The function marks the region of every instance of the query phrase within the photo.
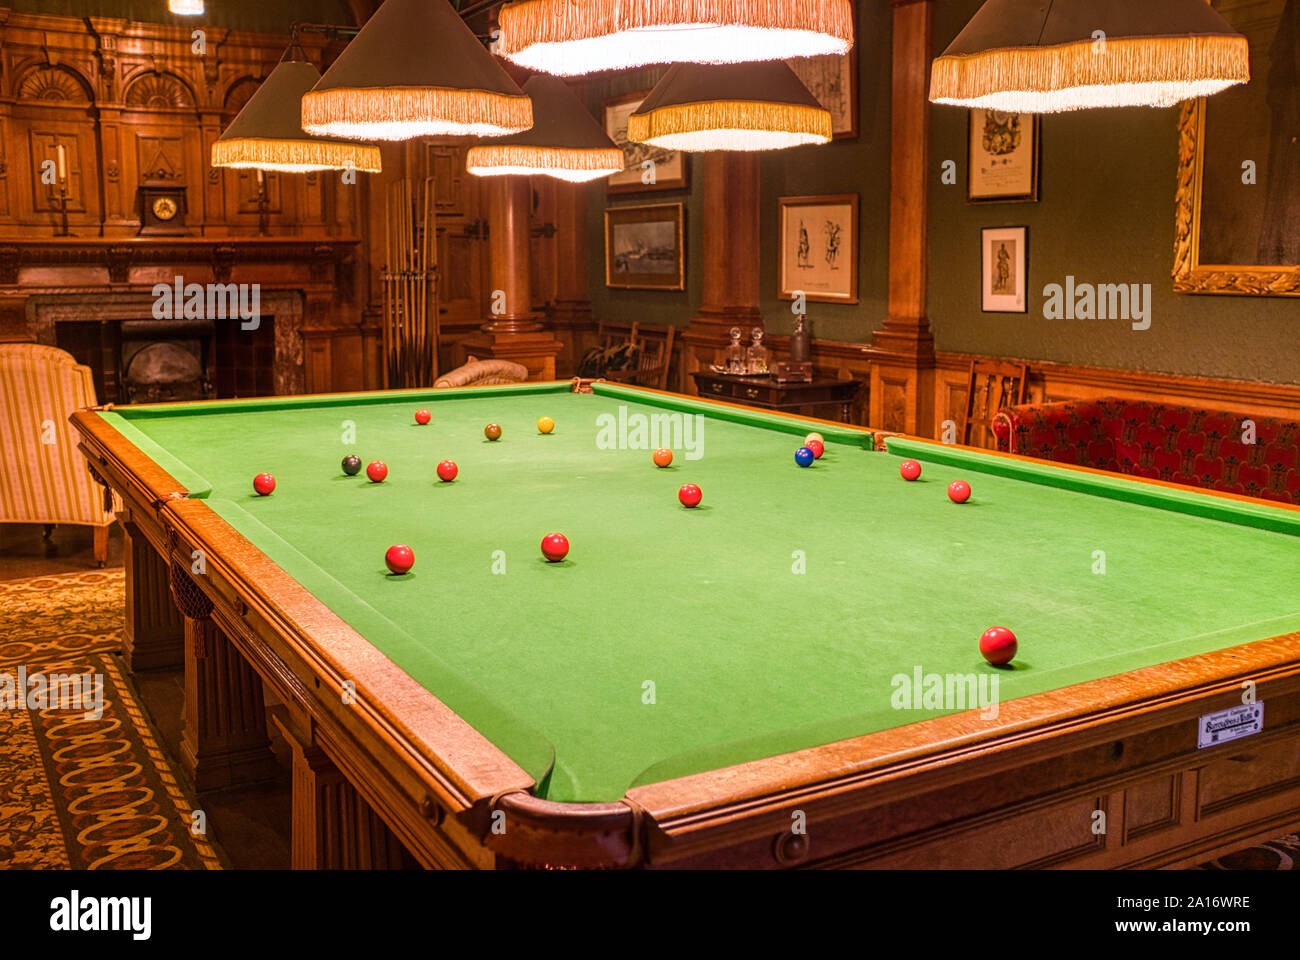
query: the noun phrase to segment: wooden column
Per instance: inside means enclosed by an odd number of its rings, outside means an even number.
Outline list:
[[[196,619],[185,617],[185,719],[181,745],[182,762],[196,790],[222,789],[273,777],[278,766],[269,748],[262,681],[220,628],[210,618]]]
[[[484,302],[487,313],[478,335],[461,341],[461,348],[465,356],[472,354],[480,359],[492,357],[515,361],[528,367],[530,379],[547,380],[555,378],[555,357],[562,345],[547,332],[532,306],[531,295],[529,215],[531,204],[531,190],[528,178],[520,176],[487,177],[489,267],[488,285]]]
[[[684,337],[684,387],[695,390],[689,374],[721,360],[731,326],[740,326],[747,331],[763,324],[760,308],[759,264],[760,160],[755,153],[714,151],[703,154],[698,161],[703,169],[702,204],[702,263],[703,285],[701,304]]]
[[[889,313],[881,329],[873,333],[869,354],[873,362],[871,377],[870,425],[927,436],[934,434],[934,344],[926,313],[929,126],[928,82],[932,49],[933,0],[893,0],[893,34],[891,133],[891,189],[889,271]]]
[[[587,220],[589,185],[552,180],[555,235],[553,240],[555,269],[553,324],[555,335],[565,343],[563,376],[574,373],[577,362],[582,355],[583,335],[593,330],[593,319],[591,303]]]
[[[126,610],[123,652],[129,668],[132,672],[181,666],[183,661],[184,620],[174,604],[170,589],[167,565],[135,523],[123,521]]]

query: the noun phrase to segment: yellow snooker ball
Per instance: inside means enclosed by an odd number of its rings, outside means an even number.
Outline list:
[[[820,433],[813,432],[807,435],[804,440],[805,445],[814,440],[824,443],[824,439]]]
[[[540,433],[544,434],[548,434],[553,431],[555,424],[552,418],[545,416],[537,420],[537,427]]]

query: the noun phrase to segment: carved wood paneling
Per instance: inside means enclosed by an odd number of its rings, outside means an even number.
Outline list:
[[[259,220],[251,189],[240,198],[238,174],[209,168],[211,144],[281,58],[286,37],[205,27],[207,47],[201,54],[194,50],[190,25],[163,25],[100,17],[69,17],[9,12],[0,22],[0,151],[8,162],[0,161],[0,237],[52,236],[59,219],[51,207],[50,184],[40,184],[34,161],[45,142],[75,144],[69,207],[71,232],[80,236],[132,237],[138,229],[137,187],[144,180],[168,179],[187,188],[185,227],[197,236],[255,235]],[[339,236],[355,231],[360,191],[329,178],[294,178],[272,188],[272,228],[299,235]],[[342,43],[327,51],[324,38],[304,39],[305,54],[317,63],[327,62]]]
[[[74,103],[88,103],[92,100],[90,84],[84,78],[72,70],[62,66],[39,66],[27,73],[18,84],[18,98],[28,101],[44,101]]]
[[[184,82],[174,75],[166,73],[146,73],[131,80],[126,88],[123,100],[128,107],[140,107],[152,109],[192,109],[195,105],[194,97]]]

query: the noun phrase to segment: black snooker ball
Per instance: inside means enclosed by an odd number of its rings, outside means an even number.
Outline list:
[[[345,474],[349,476],[354,476],[360,471],[362,464],[360,457],[354,454],[344,456],[342,463],[342,468]]]

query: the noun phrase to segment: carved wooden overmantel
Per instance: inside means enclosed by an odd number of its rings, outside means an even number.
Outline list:
[[[378,327],[363,320],[362,306],[370,299],[367,246],[358,242],[372,189],[366,174],[265,174],[269,236],[259,236],[257,173],[210,167],[211,145],[278,62],[289,39],[283,35],[231,31],[220,28],[153,24],[111,18],[48,16],[0,9],[0,340],[36,340],[50,336],[39,317],[115,310],[123,316],[147,302],[154,284],[181,275],[186,283],[257,283],[277,319],[275,384],[282,391],[363,389],[377,385]],[[184,237],[139,237],[138,187],[147,183],[185,191]],[[307,57],[325,67],[343,44],[307,34],[301,41]],[[56,167],[61,147],[65,174],[61,183],[46,183],[41,166]],[[59,236],[65,190],[69,236]]]
[[[213,169],[209,163],[211,145],[284,53],[286,37],[204,27],[199,38],[192,26],[171,26],[97,17],[77,18],[6,12],[0,23],[0,138],[4,153],[0,176],[0,233],[53,234],[59,223],[59,189],[41,179],[41,163],[56,158],[61,145],[65,150],[69,227],[76,236],[133,236],[138,228],[137,187],[146,182],[174,185],[185,189],[188,211],[186,227],[195,235],[254,235],[258,229],[256,172]],[[266,174],[271,227],[277,235],[355,235],[362,174],[353,185],[334,175],[298,175]],[[319,65],[337,51],[311,34],[302,40],[307,56]]]

